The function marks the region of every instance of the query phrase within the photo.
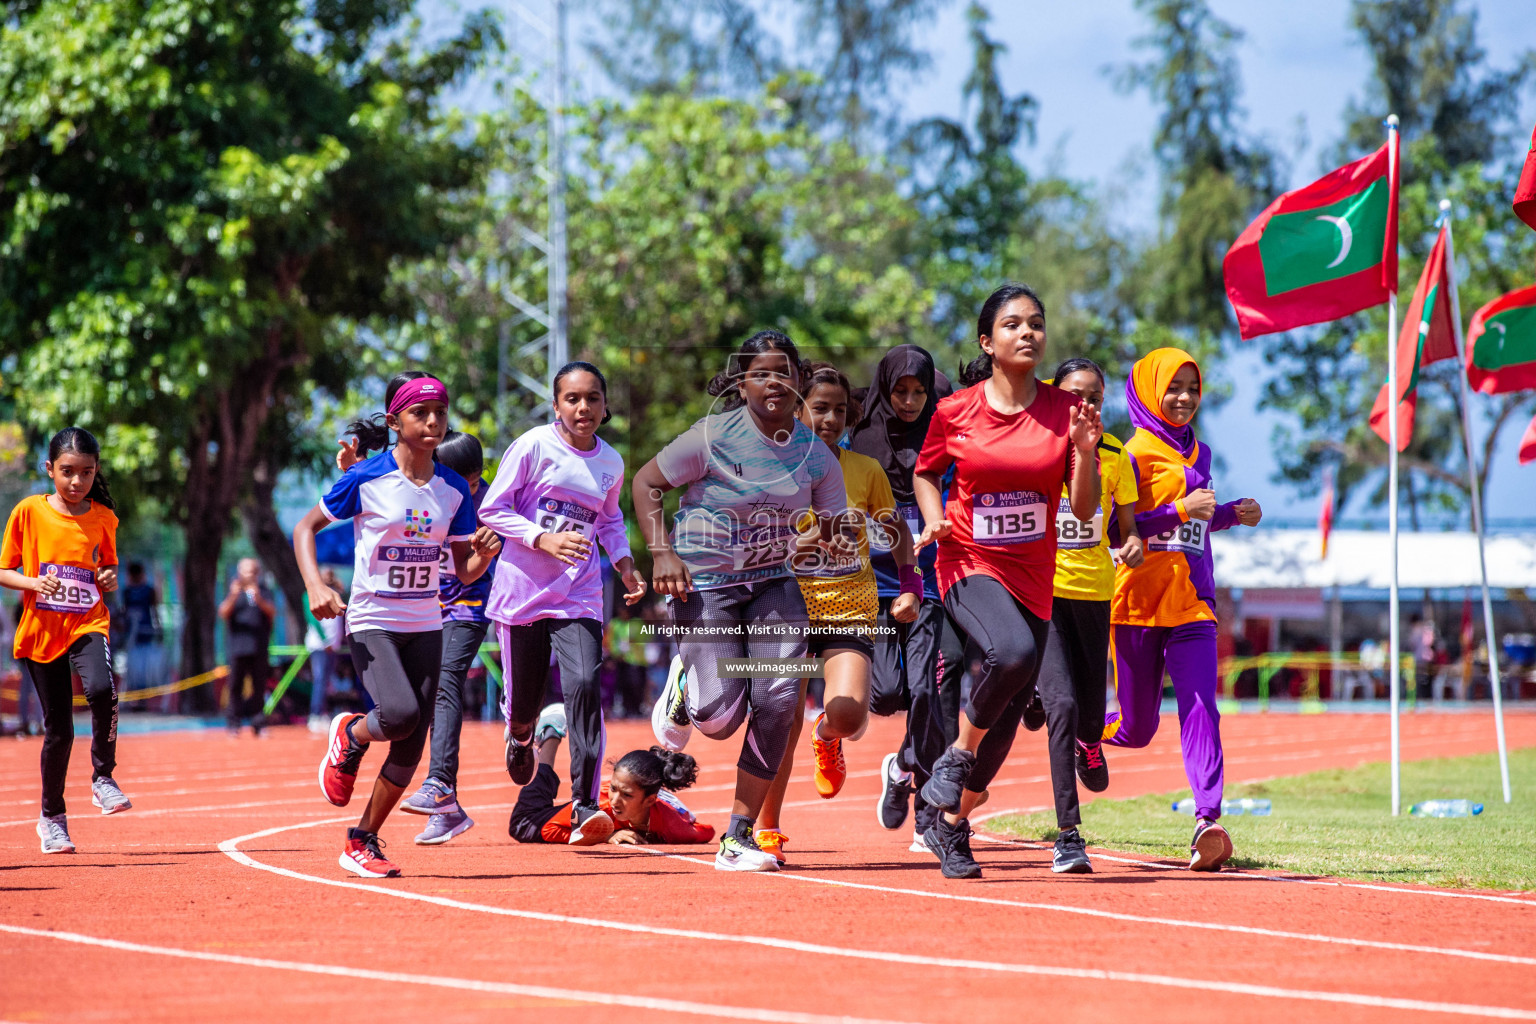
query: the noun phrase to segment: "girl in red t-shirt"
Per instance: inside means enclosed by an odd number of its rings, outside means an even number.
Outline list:
[[[691,811],[672,794],[695,784],[699,767],[693,756],[656,746],[646,750],[634,750],[611,763],[610,779],[601,789],[599,804],[614,826],[599,833],[586,827],[573,839],[571,820],[572,804],[554,802],[561,782],[552,765],[565,729],[565,714],[561,704],[546,706],[535,728],[538,763],[534,779],[521,789],[509,822],[509,835],[522,843],[553,843],[588,846],[604,842],[619,844],[701,844],[713,841],[714,827],[698,822]]]
[[[924,843],[939,857],[946,878],[975,878],[982,872],[970,853],[968,816],[1008,755],[1023,709],[1033,692],[1051,613],[1056,550],[1055,518],[1061,487],[1066,483],[1071,509],[1080,521],[1092,518],[1099,506],[1101,486],[1095,449],[1103,433],[1098,410],[1063,391],[1035,380],[1035,372],[1047,345],[1044,305],[1027,286],[1010,283],[988,297],[978,317],[978,339],[983,355],[968,368],[967,376],[981,381],[938,403],[915,468],[914,491],[925,525],[917,547],[938,541],[936,568],[946,612],[984,653],[983,667],[960,714],[958,740],[938,758],[920,795],[944,813],[924,835]],[[955,471],[946,506],[940,501],[940,477],[953,464]]]

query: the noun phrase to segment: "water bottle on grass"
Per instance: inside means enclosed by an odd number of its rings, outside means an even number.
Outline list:
[[[1222,803],[1222,812],[1224,816],[1239,816],[1245,814],[1255,816],[1269,816],[1272,812],[1271,800],[1264,798],[1255,798],[1224,799]],[[1194,815],[1196,811],[1196,803],[1191,796],[1171,804],[1172,810],[1185,815]]]
[[[1436,799],[1413,804],[1409,812],[1411,816],[1420,817],[1453,818],[1464,818],[1481,814],[1484,808],[1483,803],[1477,803],[1464,799]]]

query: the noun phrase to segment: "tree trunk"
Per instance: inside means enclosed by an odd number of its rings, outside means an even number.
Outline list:
[[[282,530],[275,513],[273,498],[277,472],[264,454],[258,460],[253,470],[251,492],[240,507],[248,537],[264,568],[271,572],[284,597],[288,627],[287,637],[290,644],[303,644],[307,625],[304,613],[307,600],[306,590],[288,535]]]
[[[227,517],[217,520],[206,502],[189,491],[185,529],[186,550],[182,583],[184,618],[181,646],[180,678],[188,678],[206,672],[216,665],[215,631],[219,590],[218,565]],[[182,710],[198,713],[211,713],[217,710],[214,687],[205,685],[185,691],[181,701]]]
[[[224,389],[206,391],[187,448],[188,469],[183,502],[187,548],[184,587],[186,627],[183,633],[181,667],[183,678],[210,670],[216,665],[214,639],[216,611],[221,596],[217,572],[223,541],[230,528],[232,516],[252,477],[258,443],[274,405],[276,384],[282,372],[294,361],[281,353],[283,325],[276,321],[266,332],[263,348]],[[190,691],[194,708],[211,704],[212,688],[202,687]]]

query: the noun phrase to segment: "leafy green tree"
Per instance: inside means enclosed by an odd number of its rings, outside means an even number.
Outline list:
[[[1529,54],[1510,70],[1491,68],[1476,35],[1476,16],[1454,0],[1356,0],[1351,20],[1374,60],[1364,100],[1349,104],[1343,143],[1326,158],[1330,167],[1382,145],[1384,115],[1397,113],[1402,131],[1401,247],[1399,309],[1405,310],[1433,241],[1438,201],[1450,198],[1455,222],[1458,285],[1464,323],[1480,304],[1527,281],[1524,271],[1536,256],[1536,238],[1510,214],[1509,199],[1526,128],[1515,120],[1519,99],[1536,65]],[[1315,491],[1328,468],[1335,468],[1341,504],[1352,490],[1365,486],[1370,504],[1385,503],[1387,447],[1368,427],[1368,412],[1386,376],[1387,312],[1384,306],[1328,325],[1267,340],[1266,359],[1278,371],[1266,385],[1262,405],[1288,413],[1291,422],[1278,428],[1273,441],[1281,479]],[[1426,369],[1420,378],[1414,437],[1401,458],[1403,499],[1412,523],[1423,513],[1460,514],[1468,507],[1465,458],[1460,433],[1459,367],[1448,361]],[[1504,428],[1533,407],[1529,394],[1473,399],[1482,421],[1481,485],[1487,489],[1490,457]]]
[[[293,425],[345,388],[349,356],[334,326],[340,318],[411,315],[385,288],[393,261],[430,254],[459,232],[446,197],[476,184],[481,155],[456,136],[457,120],[439,112],[437,100],[497,43],[495,24],[482,14],[467,18],[462,33],[428,49],[417,44],[401,0],[40,0],[10,6],[0,34],[0,170],[8,195],[0,221],[0,351],[16,359],[17,412],[39,434],[71,421],[102,433],[106,459],[131,516],[144,499],[159,499],[186,531],[182,672],[197,673],[213,665],[217,559],[234,511],[250,494],[256,466],[275,474],[291,451]]]
[[[1266,145],[1244,133],[1240,74],[1234,50],[1244,34],[1215,15],[1205,0],[1138,0],[1137,6],[1150,22],[1150,29],[1134,45],[1153,54],[1147,61],[1117,69],[1116,83],[1124,91],[1144,89],[1160,109],[1151,147],[1160,171],[1159,237],[1143,251],[1126,290],[1143,320],[1184,334],[1212,354],[1219,336],[1230,333],[1233,322],[1225,292],[1221,261],[1228,246],[1276,190],[1276,156]]]
[[[772,84],[797,120],[861,141],[878,141],[896,130],[901,120],[895,106],[897,86],[930,66],[931,57],[916,35],[949,0],[797,0],[789,4],[749,0],[604,0],[596,6],[605,37],[591,49],[605,75],[629,95],[685,94],[743,99],[759,95]],[[778,18],[792,22],[787,38],[773,29]]]

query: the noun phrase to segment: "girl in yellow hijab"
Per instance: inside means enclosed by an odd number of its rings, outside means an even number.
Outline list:
[[[1202,377],[1193,356],[1177,348],[1160,348],[1135,363],[1125,391],[1135,432],[1125,446],[1137,479],[1136,524],[1145,542],[1145,560],[1140,567],[1119,566],[1111,609],[1111,652],[1119,711],[1107,715],[1104,742],[1114,746],[1145,747],[1158,728],[1164,671],[1172,678],[1179,713],[1183,759],[1196,804],[1197,823],[1191,846],[1191,870],[1216,870],[1233,854],[1230,836],[1220,824],[1224,768],[1216,695],[1217,674],[1215,592],[1208,533],[1237,525],[1256,526],[1262,515],[1258,502],[1248,498],[1219,505],[1210,483],[1211,450],[1197,440],[1191,422],[1201,403]]]

